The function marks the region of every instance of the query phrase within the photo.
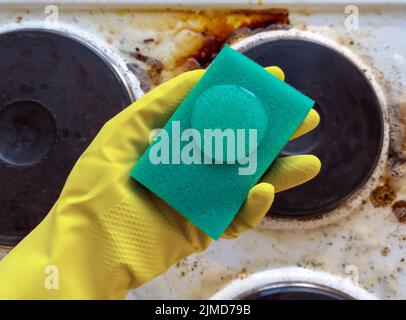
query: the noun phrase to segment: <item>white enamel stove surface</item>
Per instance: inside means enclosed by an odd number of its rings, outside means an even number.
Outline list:
[[[401,161],[390,161],[387,165],[384,153],[380,166],[379,174],[381,178],[370,182],[368,191],[362,194],[363,206],[344,206],[345,213],[326,224],[317,222],[298,227],[291,226],[284,230],[273,227],[272,223],[266,222],[257,230],[251,231],[232,241],[220,240],[212,245],[205,253],[192,256],[172,267],[168,272],[130,293],[129,298],[137,299],[164,298],[170,299],[209,298],[219,292],[234,280],[246,278],[250,275],[270,269],[286,270],[288,275],[291,266],[326,272],[355,284],[382,299],[406,299],[406,224],[399,223],[390,206],[375,208],[368,198],[370,191],[378,185],[388,181],[396,193],[396,200],[406,200],[405,168]],[[279,8],[288,8],[290,21],[296,33],[303,31],[316,35],[348,50],[366,67],[373,78],[391,117],[391,141],[398,158],[403,159],[403,123],[402,117],[406,117],[406,4],[396,0],[391,7],[372,0],[375,5],[368,5],[368,1],[361,1],[359,7],[359,30],[347,30],[344,25],[345,14],[343,2],[337,1],[329,6],[317,1],[277,1]],[[143,53],[160,60],[164,64],[163,79],[170,78],[175,72],[170,67],[175,59],[191,53],[201,40],[195,32],[190,31],[187,27],[206,23],[205,18],[195,14],[163,11],[157,12],[143,11],[136,6],[127,10],[118,10],[109,6],[109,1],[103,1],[104,7],[100,9],[90,2],[67,1],[58,5],[60,26],[93,40],[96,46],[106,49],[109,56],[117,58],[118,67],[132,87],[135,96],[139,97],[142,93],[132,75],[126,76],[125,62],[136,62],[129,53],[136,47]],[[34,5],[24,1],[0,1],[0,30],[37,26],[46,26],[44,8],[48,3]],[[227,7],[253,7],[259,9],[267,8],[266,2],[259,4],[237,1],[236,3],[226,2]],[[210,7],[209,1],[183,2],[188,7]],[[116,7],[129,8],[125,0],[123,5],[116,3]],[[179,7],[169,1],[166,6]],[[0,249],[0,257],[8,251]],[[146,40],[151,38],[160,40],[152,42]],[[146,7],[146,2],[140,2],[140,6]],[[79,4],[72,8],[69,3]],[[154,1],[158,8],[160,3]]]

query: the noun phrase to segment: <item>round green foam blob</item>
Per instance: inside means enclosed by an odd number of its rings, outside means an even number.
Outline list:
[[[205,134],[205,130],[209,129],[213,130],[220,129],[222,133],[232,130],[235,139],[234,148],[235,152],[233,158],[237,161],[247,156],[257,148],[265,134],[268,124],[268,119],[267,114],[260,100],[251,92],[241,87],[233,85],[217,85],[205,90],[196,100],[191,117],[191,127],[199,131],[202,151],[213,159],[227,161],[227,139],[223,138],[223,152],[222,156],[215,152],[216,145],[214,138],[212,141],[211,155],[206,151],[210,149],[208,140],[204,138]],[[256,130],[257,138],[254,149],[250,150],[249,143],[251,139],[249,135],[250,129]],[[244,129],[244,138],[238,139],[237,129]],[[238,144],[244,144],[244,153],[237,153]]]

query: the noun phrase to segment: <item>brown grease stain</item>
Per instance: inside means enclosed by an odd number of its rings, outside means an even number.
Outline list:
[[[406,201],[402,200],[395,202],[392,206],[392,211],[397,218],[400,223],[406,223]]]
[[[237,12],[239,15],[230,19],[226,13],[223,13],[209,17],[208,22],[203,30],[199,31],[204,37],[204,42],[202,46],[197,52],[186,58],[187,59],[195,59],[202,68],[207,67],[210,62],[214,59],[217,54],[225,44],[244,36],[257,32],[274,28],[283,28],[282,25],[289,25],[290,23],[288,18],[289,12],[285,9],[269,9],[271,10],[255,11],[247,11]]]
[[[396,193],[394,189],[387,179],[385,183],[386,184],[377,187],[371,192],[370,197],[369,196],[371,202],[374,207],[386,207],[392,204],[393,202],[396,198]]]
[[[289,13],[287,9],[268,9],[266,10],[213,11],[202,11],[198,12],[190,11],[186,11],[181,13],[174,11],[176,13],[177,21],[185,22],[183,26],[177,32],[188,30],[200,35],[202,38],[201,44],[195,48],[192,48],[191,53],[180,54],[172,66],[165,65],[156,59],[142,54],[136,51],[132,55],[139,60],[143,62],[146,67],[144,71],[140,70],[136,65],[131,65],[130,68],[135,74],[143,79],[147,84],[143,91],[150,89],[169,79],[162,72],[169,73],[173,77],[186,71],[202,68],[206,68],[215,57],[225,44],[230,44],[240,39],[258,32],[269,30],[286,29],[290,28]],[[129,10],[121,10],[116,13],[122,15],[129,14]],[[156,40],[150,37],[146,42],[153,42]],[[192,21],[199,21],[196,25]],[[145,79],[147,74],[150,79]],[[176,24],[172,27],[176,28]]]

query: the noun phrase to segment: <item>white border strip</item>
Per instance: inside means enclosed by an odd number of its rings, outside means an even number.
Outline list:
[[[291,7],[296,6],[340,6],[350,4],[364,6],[402,6],[406,5],[406,0],[392,0],[388,1],[380,0],[354,0],[350,1],[346,0],[304,0],[300,1],[296,0],[265,0],[261,1],[239,0],[178,0],[179,1],[171,0],[34,0],[0,0],[0,5],[15,6],[30,6],[47,5],[51,4],[65,6],[86,6],[90,5],[116,7],[122,7],[150,9],[157,8],[210,8],[216,9],[225,8],[257,8],[255,9],[283,6],[287,6]]]

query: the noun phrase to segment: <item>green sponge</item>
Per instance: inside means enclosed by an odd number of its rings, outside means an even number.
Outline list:
[[[218,239],[236,215],[243,204],[249,191],[258,181],[277,156],[315,103],[309,98],[269,73],[260,66],[242,54],[226,46],[218,55],[200,80],[183,101],[164,127],[162,131],[138,161],[131,173],[132,177],[165,201],[192,222],[197,227],[214,239]]]

